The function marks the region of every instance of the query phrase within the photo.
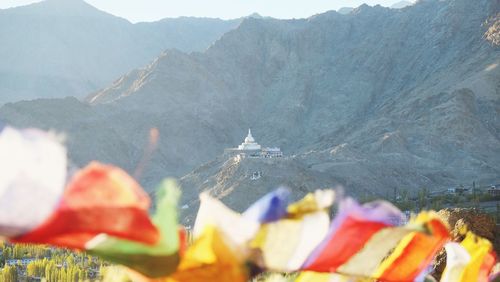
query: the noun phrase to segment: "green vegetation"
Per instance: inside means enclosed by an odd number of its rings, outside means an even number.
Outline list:
[[[83,281],[94,281],[100,278],[100,269],[107,265],[97,258],[88,255],[84,253],[44,246],[25,244],[9,244],[5,243],[0,246],[1,251],[0,258],[0,281],[37,281],[41,279],[48,282]]]
[[[16,282],[18,281],[18,277],[16,267],[14,266],[5,266],[5,267],[1,269],[0,274],[1,281],[8,282]]]

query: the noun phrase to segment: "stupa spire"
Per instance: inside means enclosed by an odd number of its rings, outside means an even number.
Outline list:
[[[244,144],[248,144],[255,143],[255,139],[253,137],[251,133],[251,131],[249,128],[248,134],[244,141]]]

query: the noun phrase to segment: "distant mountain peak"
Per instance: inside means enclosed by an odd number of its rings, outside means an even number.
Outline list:
[[[33,3],[25,6],[21,6],[8,9],[9,13],[26,16],[46,17],[69,18],[93,18],[91,19],[100,18],[112,18],[119,19],[122,21],[129,21],[100,10],[83,0],[44,0],[44,1]]]
[[[365,3],[364,3],[358,7],[353,9],[351,13],[356,14],[360,14],[364,13],[375,14],[380,11],[386,9],[390,9],[386,7],[384,7],[378,4],[373,6],[371,6]]]
[[[256,12],[253,13],[247,16],[247,18],[253,18],[260,19],[265,18],[258,13]]]
[[[83,0],[46,0],[42,2],[57,3],[63,4],[78,3],[87,3]]]
[[[41,2],[40,3],[40,4],[51,5],[55,6],[55,5],[63,7],[83,7],[81,6],[90,7],[94,7],[83,0],[45,0]]]
[[[188,52],[203,51],[226,32],[237,27],[242,20],[224,20],[204,18],[187,18],[167,19],[155,22],[132,24],[127,20],[100,10],[89,4],[90,0],[45,0],[27,5],[0,10],[0,42],[2,42],[0,56],[0,105],[6,102],[48,97],[59,97],[65,95],[84,97],[110,84],[118,77],[150,62],[164,50],[174,48]]]
[[[404,1],[401,1],[397,2],[390,6],[390,8],[395,9],[401,9],[406,7],[409,6],[413,5],[413,3],[412,2],[403,0]]]
[[[351,13],[354,9],[353,7],[343,7],[339,9],[338,10],[337,12],[345,15]]]

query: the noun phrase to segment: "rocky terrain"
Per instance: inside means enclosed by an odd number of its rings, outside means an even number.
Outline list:
[[[493,45],[498,46],[500,46],[500,12],[498,13],[487,20],[486,25],[488,28],[487,33],[486,31],[485,36],[486,40],[490,41]]]
[[[425,0],[403,9],[362,6],[345,15],[332,11],[302,20],[246,19],[235,29],[225,34],[204,52],[190,54],[170,49],[146,67],[132,71],[104,89],[89,96],[86,103],[71,99],[40,100],[6,105],[0,109],[0,119],[18,126],[38,126],[67,132],[71,156],[76,165],[82,165],[92,158],[118,164],[133,172],[145,147],[149,128],[157,127],[161,134],[159,147],[140,180],[150,189],[164,176],[179,176],[189,203],[200,190],[209,190],[235,208],[242,209],[259,196],[282,183],[291,186],[297,196],[316,188],[342,185],[348,194],[385,196],[396,188],[409,189],[415,193],[421,188],[440,189],[466,183],[488,184],[500,178],[500,49],[495,43],[498,30],[492,22],[500,9],[499,0]],[[258,143],[268,146],[280,146],[288,158],[280,160],[245,159],[238,162],[220,157],[224,149],[240,144],[250,126]],[[252,180],[247,176],[256,171],[263,171],[260,180]]]
[[[322,188],[338,188],[340,184],[335,176],[308,168],[304,163],[294,158],[259,159],[251,158],[243,159],[219,157],[215,160],[205,164],[181,178],[180,181],[183,187],[191,187],[195,189],[185,189],[182,202],[191,207],[186,214],[192,215],[191,210],[197,210],[199,192],[208,191],[225,202],[231,208],[242,211],[248,207],[249,203],[254,202],[273,188],[284,186],[293,190],[293,197],[297,200],[309,192]],[[352,188],[360,192],[356,185]]]
[[[165,19],[157,22],[132,24],[126,20],[100,11],[81,0],[47,0],[36,4],[8,9],[0,10],[0,73],[0,105],[6,102],[38,98],[71,96],[82,97],[107,85],[117,78],[133,69],[149,63],[165,49],[174,48],[187,52],[204,50],[224,33],[236,27],[241,20],[224,21],[219,19],[189,18]]]

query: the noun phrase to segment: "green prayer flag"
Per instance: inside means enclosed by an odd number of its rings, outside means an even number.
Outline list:
[[[122,264],[147,276],[154,278],[167,276],[175,271],[180,260],[178,252],[179,248],[179,235],[177,219],[177,204],[181,193],[176,181],[171,179],[167,179],[162,182],[158,190],[157,210],[152,218],[153,222],[160,232],[160,239],[156,244],[148,245],[121,239],[104,234],[99,235],[87,243],[86,248],[89,253],[100,257],[114,263]]]

